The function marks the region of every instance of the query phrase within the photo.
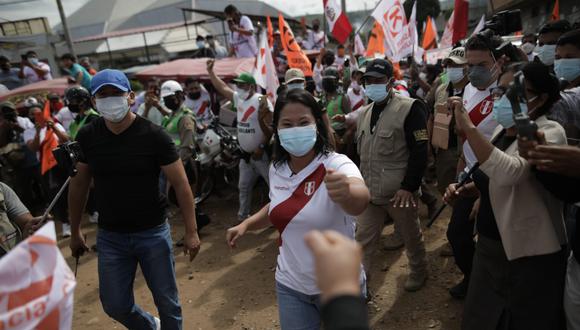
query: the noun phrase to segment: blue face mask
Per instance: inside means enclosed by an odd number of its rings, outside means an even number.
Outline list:
[[[509,100],[505,94],[498,100],[494,101],[492,114],[494,119],[504,128],[512,128],[515,124],[513,117],[513,112],[511,104]],[[520,107],[523,114],[528,112],[527,103],[520,103]]]
[[[365,92],[368,97],[373,101],[376,102],[380,102],[384,100],[385,100],[388,95],[387,84],[369,84],[371,85],[366,85]]]
[[[568,59],[559,59],[555,60],[554,65],[554,70],[558,79],[564,79],[569,82],[571,82],[580,77],[580,58],[570,58]]]
[[[304,83],[302,82],[298,82],[300,83],[291,83],[287,84],[287,87],[288,91],[295,89],[304,89]]]
[[[555,56],[555,52],[556,46],[555,44],[553,45],[547,45],[539,46],[537,49],[537,55],[543,64],[548,65],[548,66],[554,64]]]
[[[278,134],[281,145],[287,152],[296,157],[301,157],[307,154],[315,145],[317,138],[317,132],[316,125],[313,124],[308,126],[279,129]]]

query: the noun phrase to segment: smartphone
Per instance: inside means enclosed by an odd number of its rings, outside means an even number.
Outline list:
[[[537,140],[537,133],[538,127],[536,123],[529,118],[529,116],[525,113],[519,112],[521,113],[514,114],[514,119],[518,135],[521,137],[526,137],[530,141]]]
[[[46,125],[46,121],[42,112],[35,112],[34,115],[35,123],[36,123],[41,127],[45,127]]]

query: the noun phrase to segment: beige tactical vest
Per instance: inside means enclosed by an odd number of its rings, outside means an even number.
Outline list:
[[[391,92],[391,97],[381,114],[372,133],[370,126],[373,103],[365,107],[358,120],[357,135],[357,146],[361,161],[360,166],[365,182],[371,193],[371,202],[378,205],[387,204],[394,195],[400,188],[407,169],[409,153],[405,137],[404,122],[410,111],[414,100]]]
[[[5,202],[4,194],[0,190],[0,258],[5,254],[22,240],[22,235],[18,226],[12,223],[8,217],[7,208]]]

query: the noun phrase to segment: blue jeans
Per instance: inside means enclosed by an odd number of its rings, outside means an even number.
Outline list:
[[[97,240],[99,285],[100,299],[104,310],[109,316],[122,324],[129,329],[156,329],[154,318],[134,303],[133,286],[137,265],[139,264],[158,310],[162,329],[182,329],[181,307],[179,303],[175,276],[174,261],[169,225],[166,223],[154,228],[134,233],[120,233],[99,229]]]
[[[321,308],[320,295],[307,295],[289,288],[276,281],[276,288],[281,330],[319,330],[321,327]]]

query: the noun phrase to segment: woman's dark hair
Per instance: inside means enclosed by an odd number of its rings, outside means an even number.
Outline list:
[[[560,99],[560,91],[559,82],[556,76],[551,71],[549,67],[539,62],[531,62],[523,66],[522,70],[526,82],[530,84],[531,89],[538,95],[543,94],[547,94],[548,98],[544,105],[534,111],[534,117],[538,117],[547,114],[555,103]]]
[[[333,147],[330,142],[329,136],[329,132],[323,120],[323,113],[322,108],[320,105],[310,93],[305,90],[299,89],[295,89],[279,95],[274,108],[273,120],[274,134],[275,143],[274,141],[273,165],[277,167],[290,160],[290,155],[281,145],[277,131],[278,124],[280,120],[282,110],[289,104],[300,104],[310,109],[315,119],[317,130],[317,141],[315,142],[314,149],[317,155],[321,154],[325,155],[332,151]]]

